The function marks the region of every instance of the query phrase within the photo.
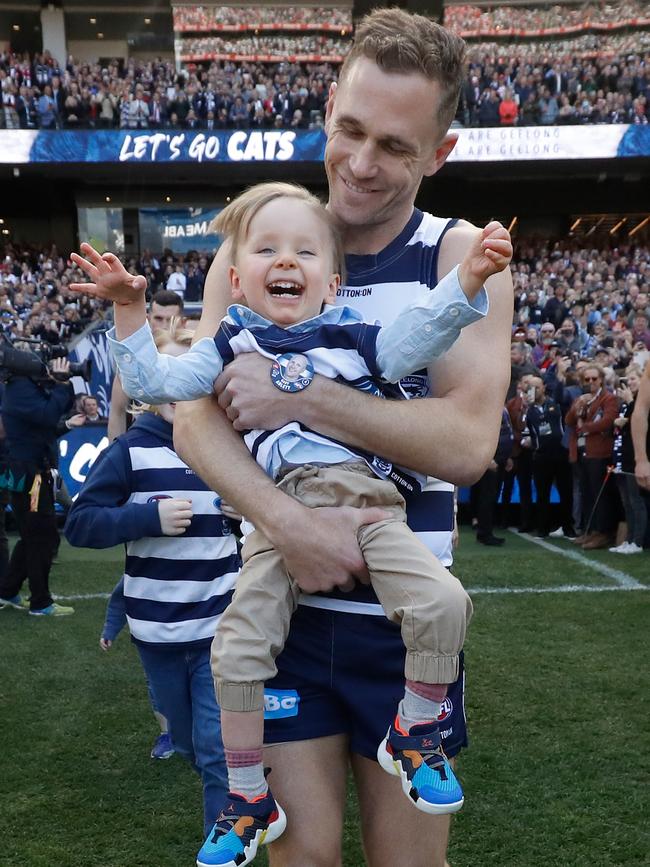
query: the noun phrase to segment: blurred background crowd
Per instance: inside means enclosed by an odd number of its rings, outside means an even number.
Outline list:
[[[134,59],[87,63],[40,54],[0,52],[1,123],[8,129],[141,128],[317,128],[322,126],[326,92],[351,44],[352,10],[335,7],[175,7],[176,61]],[[468,40],[468,67],[455,123],[467,127],[516,126],[599,123],[647,124],[650,92],[650,15],[645,4],[629,0],[616,4],[598,3],[503,7],[447,6],[444,22]]]

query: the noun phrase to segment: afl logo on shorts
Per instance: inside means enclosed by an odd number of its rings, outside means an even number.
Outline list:
[[[446,720],[450,717],[453,710],[453,705],[449,698],[446,696],[441,705],[441,711],[437,719],[438,722],[442,722]]]
[[[146,503],[152,503],[167,499],[171,499],[172,497],[166,494],[158,494],[156,495],[150,496]]]

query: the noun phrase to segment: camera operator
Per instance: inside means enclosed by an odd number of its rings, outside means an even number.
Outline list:
[[[70,381],[70,364],[65,358],[54,358],[43,370],[43,376],[29,376],[11,372],[5,386],[2,410],[8,456],[6,470],[2,475],[3,483],[10,491],[12,508],[20,537],[13,550],[6,574],[0,580],[0,604],[28,610],[31,615],[63,616],[74,613],[74,609],[54,603],[49,591],[49,573],[59,539],[54,506],[54,487],[52,470],[56,469],[58,461],[57,433],[60,417],[72,407],[74,395]],[[26,578],[29,583],[31,597],[29,605],[19,593]]]

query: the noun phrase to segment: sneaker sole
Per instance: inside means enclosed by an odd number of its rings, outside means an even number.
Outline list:
[[[30,608],[15,603],[7,600],[0,601],[0,610],[6,608],[12,608],[16,610],[21,611],[28,612]]]
[[[381,767],[389,774],[400,777],[402,789],[407,798],[418,810],[431,815],[444,815],[458,812],[462,807],[464,803],[464,797],[459,801],[446,804],[435,804],[425,801],[421,798],[414,800],[411,795],[412,785],[408,778],[407,774],[403,771],[399,763],[393,759],[387,748],[387,736],[379,746],[377,752],[377,759]]]
[[[266,845],[273,842],[279,838],[285,830],[287,822],[286,815],[283,809],[276,801],[276,805],[278,812],[278,818],[273,822],[269,826],[266,830],[259,830],[244,852],[244,860],[237,861],[233,860],[226,862],[214,862],[202,861],[197,858],[196,863],[197,867],[245,867],[253,861],[257,854],[258,847],[261,845]]]
[[[173,750],[160,755],[150,754],[150,758],[156,760],[165,760],[169,759],[173,756],[175,751]]]

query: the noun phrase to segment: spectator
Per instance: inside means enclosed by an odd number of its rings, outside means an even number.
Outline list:
[[[186,291],[187,281],[183,266],[182,264],[177,263],[173,271],[168,278],[166,285],[166,290],[175,292],[183,300]]]
[[[582,381],[588,391],[576,399],[567,413],[566,422],[573,427],[570,443],[570,461],[577,464],[584,521],[582,534],[575,539],[575,543],[588,550],[609,547],[612,543],[616,521],[612,493],[611,478],[607,482],[608,472],[607,468],[612,455],[614,422],[618,412],[618,402],[615,396],[606,390],[604,370],[596,365],[589,365],[582,371]]]
[[[499,108],[499,98],[497,92],[491,88],[487,88],[483,93],[480,100],[478,108],[478,122],[481,127],[494,127],[498,126],[500,121]]]
[[[538,104],[540,115],[540,121],[542,125],[554,125],[559,112],[559,108],[557,98],[550,91],[548,87],[543,87],[541,95]]]
[[[517,124],[518,114],[518,106],[513,96],[513,91],[509,88],[507,88],[504,96],[499,105],[499,116],[501,126],[513,126]]]
[[[51,129],[55,127],[57,118],[55,102],[52,96],[51,85],[45,85],[42,94],[39,98],[37,104],[37,110],[39,121],[39,126],[43,129]]]
[[[576,537],[572,517],[572,482],[567,450],[563,443],[564,435],[563,415],[560,405],[552,398],[547,396],[544,381],[538,377],[528,377],[529,388],[534,389],[534,399],[527,412],[526,421],[531,440],[532,452],[532,472],[536,490],[536,532],[539,537],[545,537],[555,528],[552,521],[550,501],[552,484],[556,485],[560,500],[559,511],[560,535],[572,539]]]
[[[146,129],[149,125],[149,106],[144,96],[144,91],[142,85],[136,85],[134,97],[128,101],[128,117],[127,124],[130,129]]]
[[[624,509],[626,525],[626,536],[622,543],[609,549],[614,553],[625,554],[642,553],[648,522],[648,515],[645,499],[634,475],[634,450],[631,436],[630,423],[641,381],[641,370],[635,366],[630,366],[625,371],[626,377],[620,380],[617,395],[619,402],[619,415],[614,421],[615,433],[613,455],[613,462],[615,469],[615,479]]]

